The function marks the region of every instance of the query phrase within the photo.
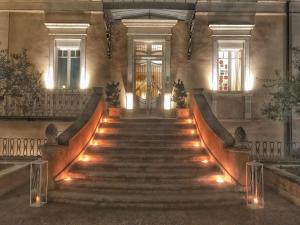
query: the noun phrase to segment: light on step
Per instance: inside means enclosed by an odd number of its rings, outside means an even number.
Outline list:
[[[191,130],[190,132],[191,134],[195,134],[195,130]]]
[[[221,176],[217,176],[216,178],[216,182],[220,184],[223,184],[225,181],[223,177]]]
[[[67,177],[63,180],[68,182],[72,180],[72,178],[68,176],[69,177]]]
[[[107,117],[106,119],[105,117],[103,120],[104,123],[107,123],[108,121]]]
[[[102,128],[98,128],[97,131],[97,133],[101,133],[100,134],[104,133],[104,129]]]
[[[201,161],[203,164],[208,164],[209,161],[206,159],[205,159]]]
[[[200,147],[200,142],[196,141],[198,142],[194,142],[194,147]]]
[[[258,198],[256,196],[253,200],[254,205],[255,204],[258,204]]]
[[[187,121],[190,125],[191,123],[192,125],[193,121],[192,119],[188,119]]]
[[[90,158],[88,156],[84,155],[83,154],[80,158],[81,161],[86,162],[90,161]]]

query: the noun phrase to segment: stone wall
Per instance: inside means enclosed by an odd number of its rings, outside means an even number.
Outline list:
[[[16,120],[2,120],[4,119],[0,120],[0,138],[10,137],[29,138],[45,138],[45,130],[47,126],[51,123],[53,123],[57,126],[59,133],[63,132],[71,123],[72,122],[52,121],[42,121],[38,120],[34,121]]]

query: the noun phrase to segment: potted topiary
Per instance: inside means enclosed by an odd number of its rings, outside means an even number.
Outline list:
[[[176,104],[176,112],[177,118],[186,118],[190,115],[188,107],[187,109],[186,99],[187,95],[183,82],[179,78],[178,81],[173,83],[173,87],[172,102],[173,100]]]
[[[106,101],[108,105],[109,111],[109,116],[112,117],[120,117],[121,112],[122,110],[120,106],[120,101],[119,99],[120,95],[119,82],[116,82],[112,81],[111,83],[107,83],[105,93],[106,91]]]

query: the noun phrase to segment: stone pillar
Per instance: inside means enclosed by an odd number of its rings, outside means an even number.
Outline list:
[[[251,106],[252,98],[249,94],[247,97],[247,94],[244,98],[244,104],[245,108],[244,115],[244,119],[251,119],[252,117],[252,110]]]

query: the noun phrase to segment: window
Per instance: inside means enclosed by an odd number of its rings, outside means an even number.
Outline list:
[[[239,24],[234,25],[224,24],[212,24],[208,26],[212,30],[213,46],[213,61],[211,77],[209,81],[210,86],[213,91],[227,92],[250,91],[253,89],[253,77],[250,71],[250,44],[251,32],[255,25]]]
[[[57,88],[79,89],[80,85],[80,50],[62,49],[58,49],[57,52]]]
[[[218,79],[217,77],[218,83],[218,90],[221,91],[241,91],[242,89],[242,49],[233,49],[219,48],[218,53]]]

